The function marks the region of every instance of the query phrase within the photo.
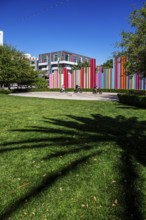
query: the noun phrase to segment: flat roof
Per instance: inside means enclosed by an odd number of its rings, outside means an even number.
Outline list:
[[[58,53],[63,53],[61,52],[66,53],[68,53],[74,55],[76,55],[84,57],[91,59],[95,59],[95,58],[84,55],[83,55],[76,53],[64,50],[59,50],[61,51],[56,51],[50,52],[39,54],[40,55],[44,55]]]

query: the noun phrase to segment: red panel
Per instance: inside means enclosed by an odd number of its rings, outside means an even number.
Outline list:
[[[120,57],[120,89],[123,89],[123,75],[122,71],[123,61],[123,57]]]
[[[82,66],[80,73],[80,87],[83,88],[84,88],[84,68]]]
[[[93,88],[95,84],[96,78],[95,76],[96,72],[96,60],[95,59],[91,59],[90,62],[90,88]]]
[[[92,89],[96,84],[96,59],[94,59],[94,63],[93,76],[93,82]]]
[[[64,68],[64,87],[67,88],[68,88],[68,72],[66,68]]]

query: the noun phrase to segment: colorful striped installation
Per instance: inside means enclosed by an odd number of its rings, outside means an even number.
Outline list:
[[[146,90],[146,76],[145,78],[141,75],[137,73],[133,75],[126,75],[126,67],[125,69],[126,58],[123,56],[119,58],[114,58],[113,63],[113,69],[102,69],[102,66],[98,66],[96,70],[96,60],[94,59],[93,58],[90,62],[90,67],[84,68],[82,66],[81,70],[75,70],[70,73],[65,67],[62,74],[57,72],[59,71],[55,71],[49,75],[49,87],[52,88],[61,88],[62,84],[66,88],[75,88],[76,85],[78,85],[82,88],[92,88],[96,85],[98,87],[108,89],[141,89]]]

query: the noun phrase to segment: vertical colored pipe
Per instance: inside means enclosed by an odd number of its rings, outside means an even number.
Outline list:
[[[67,88],[68,88],[68,72],[66,68],[64,68],[64,87]]]
[[[53,74],[50,74],[49,77],[49,88],[52,89],[53,87],[52,82],[53,78]]]
[[[71,75],[68,71],[68,88],[71,88],[71,76],[69,75]]]
[[[108,84],[108,88],[110,88],[111,78],[110,69],[108,69],[108,79],[109,77]]]
[[[120,66],[121,58],[118,58],[118,89],[120,89]]]
[[[112,88],[115,88],[115,58],[113,58],[113,63],[112,76]]]
[[[139,74],[137,72],[137,78],[138,82],[137,85],[137,89],[139,89]]]
[[[127,79],[126,74],[126,56],[124,56],[123,70],[124,78],[124,89],[128,88],[127,87],[127,81],[126,77]]]
[[[102,88],[104,88],[104,73],[102,69]]]
[[[91,59],[90,62],[90,88],[93,88],[95,83],[95,79],[96,67],[96,60],[95,59]]]
[[[90,88],[92,88],[93,80],[93,59],[91,59],[90,62]]]
[[[83,88],[84,88],[84,68],[82,67],[80,71],[80,87]]]
[[[114,74],[115,78],[114,76],[115,80],[115,87],[117,90],[118,86],[118,58],[116,56],[115,58],[114,61],[115,59],[114,65],[115,63],[115,72]]]
[[[119,69],[120,73],[120,80],[119,78],[120,82],[119,88],[122,89],[123,85],[122,84],[122,78],[123,80],[122,73],[122,57],[120,57]]]
[[[139,89],[141,89],[142,79],[141,80],[141,76],[142,75],[138,74],[139,76]]]
[[[95,84],[96,86],[96,59],[94,59],[94,63],[93,72],[93,84],[92,89],[94,86]]]
[[[88,77],[87,82],[87,86],[88,84],[87,88],[90,88],[90,74],[91,68],[89,68]]]

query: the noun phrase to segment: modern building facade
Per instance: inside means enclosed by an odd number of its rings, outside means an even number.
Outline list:
[[[76,65],[79,63],[87,62],[90,63],[90,61],[92,58],[82,55],[66,51],[58,51],[54,52],[51,52],[39,55],[38,68],[41,71],[45,71],[49,74],[55,72],[53,71],[57,70],[60,72],[58,73],[63,73],[63,69],[65,68],[69,71],[71,71],[72,66]]]

